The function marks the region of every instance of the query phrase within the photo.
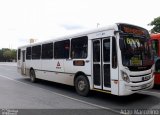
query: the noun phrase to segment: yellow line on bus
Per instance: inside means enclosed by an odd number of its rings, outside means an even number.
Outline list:
[[[102,90],[96,89],[92,89],[99,92],[107,93],[111,94],[111,91]]]

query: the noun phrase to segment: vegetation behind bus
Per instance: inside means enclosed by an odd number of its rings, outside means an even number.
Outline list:
[[[153,21],[148,24],[149,25],[154,27],[151,29],[151,33],[160,33],[160,16],[156,18],[153,20]]]
[[[16,61],[16,52],[18,52],[14,49],[13,49],[4,48],[0,49],[0,62],[7,62]]]

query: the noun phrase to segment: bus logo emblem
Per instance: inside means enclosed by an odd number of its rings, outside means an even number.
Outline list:
[[[61,69],[59,61],[58,61],[56,69]]]
[[[57,66],[60,66],[60,64],[58,60]]]

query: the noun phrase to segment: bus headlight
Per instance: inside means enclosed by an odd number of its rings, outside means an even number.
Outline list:
[[[130,81],[129,76],[127,75],[128,74],[122,71],[121,72],[122,78],[125,82],[129,83]]]
[[[154,69],[151,69],[151,78],[155,77],[154,76]]]

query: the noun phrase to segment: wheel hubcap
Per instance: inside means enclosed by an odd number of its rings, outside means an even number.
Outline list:
[[[82,81],[79,81],[78,86],[79,90],[82,91],[84,90],[86,85],[84,81],[80,80]]]

